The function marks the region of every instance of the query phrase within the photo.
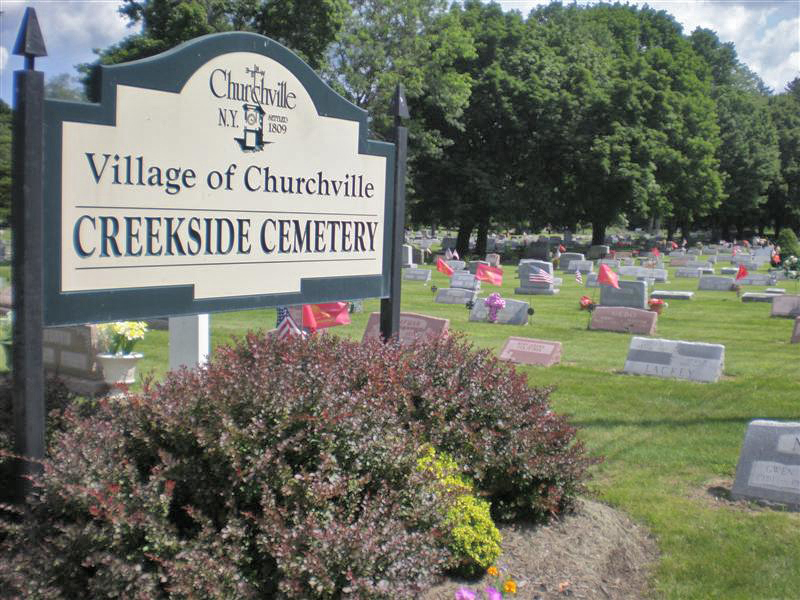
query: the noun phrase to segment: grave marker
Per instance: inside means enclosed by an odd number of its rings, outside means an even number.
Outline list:
[[[670,300],[690,300],[694,297],[694,292],[690,291],[664,290],[654,290],[650,296],[655,299]]]
[[[473,290],[458,288],[438,288],[434,301],[437,303],[466,305],[469,302],[473,302],[476,300],[478,292]]]
[[[736,476],[731,492],[733,499],[742,499],[757,500],[782,504],[795,509],[800,509],[800,422],[783,422],[759,419],[751,421],[748,425],[736,470]]]
[[[794,326],[790,343],[800,343],[800,316],[795,318]]]
[[[450,288],[460,288],[470,290],[481,290],[481,282],[474,275],[467,272],[459,273],[457,272],[452,275],[450,279]]]
[[[593,310],[589,328],[593,330],[598,330],[649,335],[655,335],[658,316],[655,312],[643,309],[615,306],[598,306]]]
[[[571,260],[568,265],[566,269],[561,269],[566,273],[570,273],[574,274],[578,270],[584,274],[588,273],[593,272],[594,266],[594,262],[587,260]],[[563,261],[563,254],[561,259]]]
[[[430,269],[410,268],[403,268],[403,279],[409,281],[420,281],[424,283],[427,283],[431,281],[431,275],[432,273]]]
[[[619,290],[609,285],[601,285],[600,301],[600,305],[605,306],[619,306],[643,309],[647,308],[647,284],[642,281],[620,281],[618,282]]]
[[[700,382],[716,382],[722,374],[724,363],[724,346],[715,344],[635,337],[631,341],[624,369],[624,373],[682,379]]]
[[[772,303],[772,307],[771,316],[776,317],[789,317],[791,318],[800,316],[800,295],[791,295],[785,294],[783,295],[776,295]]]
[[[704,275],[699,279],[698,290],[717,291],[730,291],[732,287],[735,283],[735,279],[733,277],[711,276]]]
[[[560,363],[562,349],[561,342],[518,337],[513,336],[508,338],[500,352],[499,359],[514,362],[520,364],[550,366]]]
[[[528,312],[530,305],[526,302],[519,301],[511,299],[505,299],[506,305],[497,315],[497,324],[521,325],[527,325],[529,317]],[[469,320],[473,322],[487,322],[488,310],[484,303],[485,298],[478,298],[475,302],[474,306],[470,313]]]
[[[426,341],[447,333],[449,326],[449,319],[443,319],[419,314],[400,312],[399,341],[404,345],[410,344],[418,340]],[[372,312],[370,316],[362,340],[373,339],[380,339],[380,312]]]

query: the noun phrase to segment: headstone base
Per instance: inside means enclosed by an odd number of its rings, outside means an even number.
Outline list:
[[[554,295],[559,293],[561,289],[555,288],[535,288],[521,287],[519,288],[515,288],[515,294],[520,295]]]

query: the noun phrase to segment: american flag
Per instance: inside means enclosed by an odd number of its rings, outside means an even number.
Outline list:
[[[294,320],[288,313],[287,315],[280,323],[277,329],[277,335],[279,339],[284,339],[288,337],[305,337],[305,333],[299,329]]]
[[[542,283],[553,284],[554,282],[553,276],[551,274],[544,270],[534,266],[532,272],[529,276],[529,281],[533,283]]]
[[[282,322],[283,321],[290,316],[290,312],[287,306],[283,306],[277,307],[277,312],[276,327],[279,327]]]
[[[580,284],[583,284],[583,281],[581,272],[578,270],[577,272],[576,270],[575,278],[576,282]]]

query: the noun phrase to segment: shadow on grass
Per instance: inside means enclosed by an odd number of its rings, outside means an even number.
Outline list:
[[[693,426],[713,424],[746,424],[755,419],[763,419],[786,420],[785,416],[772,417],[765,415],[738,417],[713,417],[682,419],[678,418],[672,419],[641,419],[637,420],[611,419],[596,419],[592,420],[570,419],[570,424],[577,427],[590,428],[610,428],[623,426],[642,427],[674,427]]]

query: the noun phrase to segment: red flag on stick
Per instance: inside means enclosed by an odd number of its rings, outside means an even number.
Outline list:
[[[503,271],[499,268],[481,264],[477,267],[475,276],[478,280],[487,282],[493,285],[500,286],[502,285]]]
[[[653,256],[658,257],[660,256],[660,252],[658,248],[654,246],[651,252]]]
[[[737,280],[739,280],[748,276],[748,271],[743,264],[739,264],[739,268],[735,278]]]
[[[451,267],[445,262],[440,258],[438,258],[436,267],[438,271],[444,274],[449,277],[453,275],[454,271],[452,267]]]
[[[349,304],[346,302],[334,302],[332,303],[316,304],[303,306],[303,326],[313,332],[319,329],[341,325],[350,324],[349,309]]]
[[[597,280],[599,284],[607,284],[619,289],[618,279],[618,275],[611,270],[607,264],[601,264],[599,270],[598,278]]]

